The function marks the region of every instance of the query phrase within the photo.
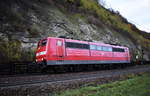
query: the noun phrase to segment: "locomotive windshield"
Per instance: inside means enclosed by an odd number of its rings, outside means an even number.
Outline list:
[[[42,41],[40,44],[40,46],[46,46],[47,40],[47,39],[43,40]]]

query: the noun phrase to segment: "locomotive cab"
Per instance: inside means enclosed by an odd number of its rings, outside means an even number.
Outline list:
[[[47,53],[46,49],[47,43],[47,39],[42,39],[44,40],[40,40],[38,43],[37,49],[36,52],[36,62],[41,63],[45,62],[46,60],[46,51]]]

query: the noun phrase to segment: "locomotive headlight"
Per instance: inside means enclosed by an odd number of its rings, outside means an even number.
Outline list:
[[[36,56],[38,56],[38,53],[36,53]]]
[[[39,56],[39,53],[36,53],[36,56]]]

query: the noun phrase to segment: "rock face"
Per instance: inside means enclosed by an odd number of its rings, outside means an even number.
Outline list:
[[[0,52],[0,57],[6,58],[8,62],[9,61],[14,61],[12,60],[21,61],[28,60],[30,61],[33,56],[36,45],[39,40],[46,37],[53,37],[66,36],[70,38],[84,40],[92,40],[94,41],[108,43],[113,44],[117,44],[129,47],[134,58],[136,54],[141,56],[142,52],[141,50],[144,50],[145,54],[144,55],[145,59],[150,60],[150,58],[148,50],[143,49],[142,49],[140,45],[135,44],[133,40],[123,34],[118,32],[111,27],[102,22],[98,19],[93,16],[94,15],[84,16],[78,13],[70,13],[66,11],[62,11],[58,6],[55,6],[55,4],[53,0],[47,0],[47,2],[43,2],[40,0],[10,0],[12,1],[6,0],[1,0],[0,3],[0,38],[3,51]],[[7,52],[11,46],[7,46],[9,45],[7,44],[11,45],[12,40],[14,42],[19,42],[19,45],[14,45],[15,47],[19,46],[20,50],[19,49],[20,54],[23,52],[24,55],[17,55],[18,57],[14,58],[13,55],[16,53],[13,53],[11,58],[7,56],[9,52]],[[89,21],[96,22],[98,22],[99,26],[97,24],[89,22]],[[29,58],[21,57],[26,55],[27,55],[27,53]],[[2,53],[4,52],[5,50],[7,54]],[[0,61],[5,63],[5,58],[4,61]],[[8,50],[6,50],[5,46],[6,46]]]

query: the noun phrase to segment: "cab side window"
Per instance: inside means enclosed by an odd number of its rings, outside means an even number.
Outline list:
[[[62,46],[62,41],[57,41],[57,46]]]

